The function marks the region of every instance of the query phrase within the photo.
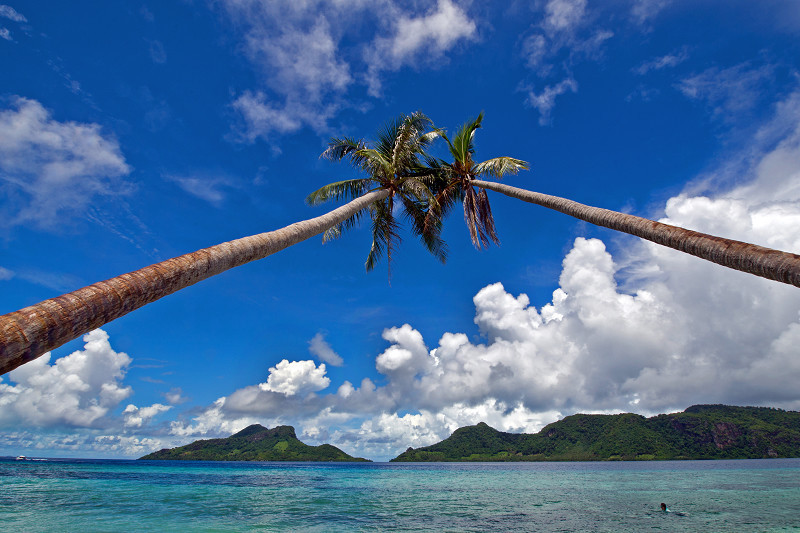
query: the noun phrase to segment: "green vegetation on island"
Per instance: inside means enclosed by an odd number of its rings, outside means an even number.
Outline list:
[[[254,424],[227,438],[199,440],[187,445],[170,449],[163,449],[140,458],[142,460],[193,460],[216,461],[326,461],[349,462],[367,462],[367,459],[352,457],[341,450],[329,444],[323,444],[319,446],[310,446],[297,439],[293,426],[280,426],[272,429],[268,429],[258,424]]]
[[[778,458],[800,457],[800,413],[765,407],[738,407],[719,405],[695,405],[680,413],[664,414],[648,418],[637,414],[599,415],[576,414],[546,426],[537,434],[519,434],[500,432],[483,423],[458,429],[447,439],[431,446],[407,450],[391,461],[425,462],[466,461],[573,461]]]

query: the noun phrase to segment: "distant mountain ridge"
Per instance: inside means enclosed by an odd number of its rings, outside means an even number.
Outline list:
[[[258,424],[254,424],[226,438],[199,440],[184,446],[168,449],[163,449],[140,458],[142,460],[193,460],[216,461],[318,461],[367,462],[367,459],[352,457],[341,450],[329,444],[323,444],[319,446],[309,446],[297,439],[294,426],[280,426],[270,429]]]
[[[771,408],[716,405],[695,405],[680,413],[664,414],[648,418],[637,414],[599,415],[576,414],[546,426],[537,434],[517,434],[500,432],[483,423],[458,429],[447,439],[436,444],[416,449],[410,448],[392,460],[397,462],[462,461],[576,461],[621,460],[720,459],[800,457],[800,413]]]

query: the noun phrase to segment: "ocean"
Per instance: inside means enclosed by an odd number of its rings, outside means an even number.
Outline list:
[[[427,531],[640,532],[644,531],[711,532],[800,531],[800,459],[645,462],[518,463],[248,463],[53,459],[41,461],[0,458],[0,530],[18,533],[53,531],[204,531],[211,532],[240,531]],[[666,502],[671,512],[660,512],[659,503]]]

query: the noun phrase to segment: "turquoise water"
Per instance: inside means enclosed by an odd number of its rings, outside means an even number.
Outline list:
[[[19,461],[0,459],[0,530],[19,532],[56,531],[465,531],[676,531],[741,532],[764,531],[800,531],[800,460],[573,463],[437,464],[140,462],[75,460]],[[663,500],[673,512],[665,515],[658,508]]]

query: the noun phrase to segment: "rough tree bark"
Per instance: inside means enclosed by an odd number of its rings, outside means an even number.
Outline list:
[[[558,211],[587,222],[637,236],[642,238],[721,265],[769,279],[800,287],[800,255],[772,249],[739,241],[714,236],[606,209],[589,206],[563,198],[509,186],[501,183],[473,180],[472,185]]]

